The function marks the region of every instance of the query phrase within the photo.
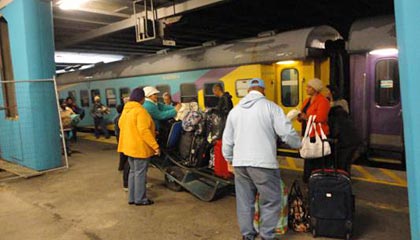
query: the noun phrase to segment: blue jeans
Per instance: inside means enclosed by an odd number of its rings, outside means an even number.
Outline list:
[[[128,201],[130,203],[143,203],[147,202],[146,191],[147,173],[149,158],[145,159],[128,157],[128,161],[130,166],[128,181],[129,194]]]
[[[279,169],[271,169],[251,167],[235,167],[235,184],[237,208],[237,216],[241,234],[249,239],[254,239],[258,232],[254,228],[253,221],[255,210],[254,204],[257,192],[260,194],[260,217],[261,223],[259,231],[261,237],[265,239],[275,239],[275,229],[279,220],[279,216],[281,209],[281,203],[282,199],[280,171]]]

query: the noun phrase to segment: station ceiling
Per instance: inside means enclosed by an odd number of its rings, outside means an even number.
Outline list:
[[[63,10],[59,6],[61,0],[53,0],[53,8],[55,41],[56,51],[117,54],[128,57],[150,55],[162,50],[167,51],[206,44],[213,44],[241,38],[254,37],[263,32],[270,31],[280,32],[288,30],[326,24],[335,27],[346,40],[352,22],[357,19],[373,16],[393,14],[394,10],[393,0],[347,0],[343,1],[331,0],[199,0],[145,0],[148,5],[153,1],[157,23],[156,28],[158,37],[154,40],[137,42],[135,29],[136,19],[134,11],[139,12],[144,11],[144,0],[133,5],[133,0],[88,0],[79,8],[72,10]],[[57,63],[57,69],[71,67],[72,64],[64,63]]]

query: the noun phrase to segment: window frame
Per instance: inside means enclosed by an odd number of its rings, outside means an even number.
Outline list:
[[[71,90],[69,91],[68,92],[68,97],[72,98],[74,102],[76,101],[77,97],[77,95],[75,94],[77,94],[76,90]]]
[[[87,89],[83,89],[79,91],[80,97],[80,106],[83,107],[89,107],[90,105],[90,103],[89,98],[90,100],[89,94],[89,90]],[[84,104],[83,100],[86,99],[86,104]],[[87,94],[82,94],[85,93]]]
[[[102,97],[101,96],[100,91],[101,90],[96,88],[94,89],[90,89],[91,103],[93,104],[95,103],[94,98],[96,96]]]
[[[289,68],[285,68],[281,70],[280,75],[280,89],[281,97],[280,95],[281,104],[286,107],[295,107],[299,105],[299,89],[300,85],[299,80],[299,76],[300,74],[298,69],[296,68],[291,67]],[[297,80],[296,78],[297,86],[296,84],[297,90],[297,100],[295,105],[289,104],[291,105],[287,105],[284,103],[283,92],[283,72],[287,70],[295,70],[297,73]],[[290,78],[288,81],[292,81]],[[292,86],[290,85],[284,85],[287,86]],[[292,100],[291,98],[290,100]],[[292,95],[291,96],[292,98]]]
[[[129,87],[122,87],[118,89],[119,92],[120,104],[124,104],[123,100],[125,97],[129,97],[130,96],[131,88]],[[127,91],[127,95],[126,96],[122,96],[126,94],[123,94],[123,90],[127,90],[125,89],[129,90]]]
[[[198,101],[198,91],[197,87],[195,83],[182,83],[180,86],[180,99],[181,103],[185,103],[194,102],[194,99],[197,103]],[[185,95],[182,93],[186,90],[183,90],[184,85],[185,86],[194,86],[195,91],[195,95]],[[183,99],[188,99],[191,101],[187,101]]]
[[[241,98],[245,97],[246,95],[246,94],[242,96],[239,95],[238,88],[238,82],[243,81],[247,81],[247,84],[248,88],[247,86],[246,91],[249,87],[249,84],[252,79],[253,78],[245,78],[243,79],[237,79],[235,82],[235,91],[236,97]]]
[[[400,83],[398,59],[394,58],[382,58],[375,61],[374,72],[374,100],[376,105],[380,107],[393,107],[399,104],[400,104],[401,100],[400,87]],[[392,62],[397,65],[396,66],[397,72],[391,77],[394,79],[379,79],[378,69],[378,65],[383,62],[388,62],[387,67],[389,70],[389,63]],[[383,104],[380,98],[381,81],[385,81],[387,80],[392,80],[393,87],[392,88],[392,95],[395,100],[396,100],[394,103],[390,104],[391,100],[390,102],[389,96],[386,100],[387,104]]]
[[[158,102],[159,102],[163,103],[163,93],[166,92],[168,92],[172,97],[171,93],[171,89],[169,84],[158,84],[160,85],[156,85],[155,88],[159,91],[161,92],[158,95]],[[168,89],[166,90],[162,90],[161,88]]]
[[[223,88],[224,89],[225,89],[224,82],[220,81],[216,81],[218,82],[212,82],[204,83],[203,87],[204,105],[206,108],[209,107],[216,107],[218,102],[219,98],[213,94],[213,86],[217,84],[221,84]],[[212,94],[207,94],[207,90],[209,85],[210,87],[210,93]],[[215,103],[216,104],[212,104],[213,100]],[[211,104],[208,103],[210,102]]]
[[[116,89],[114,88],[106,88],[105,90],[106,106],[107,106],[111,108],[116,108],[117,104],[117,98]],[[111,90],[112,90],[114,98],[113,96],[113,98],[109,98],[108,95],[108,91]],[[110,103],[110,99],[114,99],[114,104],[111,105]]]

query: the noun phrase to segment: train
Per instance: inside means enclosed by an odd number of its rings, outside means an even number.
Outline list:
[[[246,93],[251,78],[262,78],[266,85],[266,97],[279,105],[286,113],[293,109],[300,108],[303,100],[307,98],[305,90],[307,81],[313,78],[320,78],[325,85],[329,84],[337,86],[342,96],[349,101],[351,116],[363,141],[362,152],[367,154],[370,159],[381,161],[404,161],[404,155],[401,107],[399,91],[398,58],[395,29],[395,23],[393,15],[357,20],[351,25],[348,42],[344,42],[340,33],[331,26],[323,25],[233,41],[217,45],[206,45],[101,65],[88,69],[61,74],[57,78],[60,98],[73,97],[77,104],[89,112],[95,96],[100,96],[102,100],[111,110],[108,119],[109,123],[116,114],[115,106],[122,103],[122,99],[130,95],[130,90],[137,87],[154,86],[162,93],[166,92],[170,93],[174,101],[183,102],[198,101],[201,108],[214,107],[218,100],[212,93],[213,85],[220,82],[231,95],[235,106]],[[93,127],[93,119],[88,115],[79,123],[80,127]],[[297,132],[301,131],[301,124],[294,120],[293,124]],[[283,149],[284,154],[293,150]]]

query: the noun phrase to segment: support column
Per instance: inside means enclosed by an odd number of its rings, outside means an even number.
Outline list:
[[[54,51],[54,40],[51,1],[39,0],[13,0],[0,10],[0,14],[7,23],[13,72],[13,79],[17,81],[31,81],[25,83],[15,82],[17,116],[8,117],[4,111],[0,111],[0,131],[2,135],[0,139],[0,146],[1,158],[38,170],[51,169],[61,165],[61,148],[59,134],[59,125],[54,86],[51,82],[37,82],[33,80],[46,79],[52,79],[55,74]],[[4,106],[8,104],[3,95],[0,96],[0,105]],[[12,79],[0,79],[3,81]]]
[[[397,39],[399,51],[399,64],[400,74],[402,103],[403,107],[404,135],[406,155],[408,186],[411,235],[411,239],[416,240],[420,239],[420,143],[420,85],[420,70],[419,66],[420,62],[420,50],[419,46],[420,40],[420,13],[419,15],[420,4],[420,0],[395,0],[395,11],[397,35]]]

